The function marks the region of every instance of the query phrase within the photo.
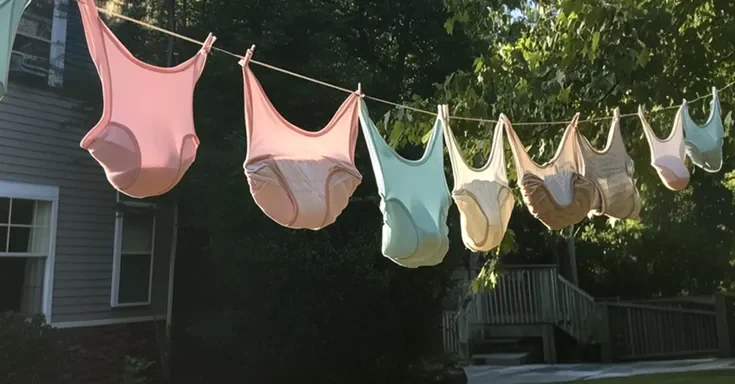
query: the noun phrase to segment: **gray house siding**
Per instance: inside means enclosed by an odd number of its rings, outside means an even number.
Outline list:
[[[158,205],[153,276],[152,302],[151,306],[110,309],[116,202],[116,192],[108,183],[102,169],[87,152],[79,147],[79,142],[89,127],[90,117],[84,119],[78,108],[79,103],[49,90],[33,88],[14,83],[11,73],[9,92],[0,103],[0,180],[59,186],[59,194],[54,285],[51,317],[52,323],[116,319],[146,316],[163,316],[167,311],[168,275],[171,240],[172,209],[167,198],[149,199]],[[82,120],[88,123],[72,123]]]

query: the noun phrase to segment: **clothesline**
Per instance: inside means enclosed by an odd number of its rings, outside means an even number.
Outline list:
[[[202,45],[205,43],[177,33],[109,10],[103,8],[97,7],[98,11],[107,15],[121,19],[198,45]],[[355,91],[300,74],[256,60],[248,59],[251,63],[314,83],[344,92],[349,93],[354,93]],[[365,98],[378,102],[397,107],[434,116],[437,116],[437,113],[413,107],[367,95],[364,95]],[[512,124],[520,126],[561,125],[570,123],[570,121],[515,122]],[[452,120],[471,121],[481,123],[497,123],[497,120],[456,116],[447,116]],[[240,59],[244,59],[244,56],[229,51],[212,45],[212,50]],[[613,116],[600,117],[578,120],[578,123],[608,120],[613,118]],[[654,110],[651,112],[658,112],[673,109],[678,109],[679,105],[675,105]],[[721,92],[735,85],[735,81],[729,83],[719,90]],[[709,96],[706,94],[689,101],[691,103],[699,101]],[[630,117],[639,115],[636,113],[629,113],[625,114],[621,114],[620,118]]]

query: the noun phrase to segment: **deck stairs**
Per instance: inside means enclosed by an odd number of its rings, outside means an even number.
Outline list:
[[[556,364],[557,340],[568,340],[579,345],[596,344],[595,325],[597,310],[595,299],[559,274],[556,266],[542,265],[505,266],[493,290],[473,295],[459,313],[459,340],[467,347],[465,353],[474,364],[513,365],[544,361]]]

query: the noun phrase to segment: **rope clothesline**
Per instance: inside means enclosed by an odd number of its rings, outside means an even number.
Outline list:
[[[99,12],[120,19],[166,34],[173,37],[199,45],[203,45],[203,42],[157,26],[102,8],[97,7]],[[297,73],[259,61],[250,58],[248,62],[276,71],[333,89],[348,93],[354,93],[355,91]],[[421,109],[367,95],[362,95],[366,98],[374,101],[409,110],[434,116],[438,113]],[[518,126],[526,126],[557,125],[568,124],[572,121],[565,121],[520,122],[512,124]],[[481,123],[497,123],[497,120],[456,116],[448,116],[449,119],[454,120],[471,121]],[[212,50],[240,59],[246,59],[243,55],[236,54],[216,46],[212,46]],[[613,116],[600,117],[578,120],[578,123],[600,121],[612,119]],[[658,112],[673,109],[677,109],[681,106],[675,105],[657,109],[651,112]],[[717,91],[723,91],[735,85],[735,81],[732,81]],[[710,95],[706,94],[694,99],[688,102],[693,103],[699,101]],[[619,118],[637,116],[637,113],[628,113],[626,114],[621,114]]]

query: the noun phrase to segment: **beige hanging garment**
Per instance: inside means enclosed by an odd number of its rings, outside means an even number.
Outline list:
[[[580,174],[584,166],[584,162],[578,152],[578,147],[576,137],[576,126],[579,119],[578,112],[566,128],[556,153],[552,159],[542,165],[535,163],[526,152],[523,145],[504,114],[500,117],[504,122],[515,161],[519,183],[523,198],[527,205],[530,212],[551,230],[559,230],[568,226],[581,222],[595,205],[599,195],[594,183]]]
[[[690,179],[690,174],[684,163],[685,149],[683,127],[681,121],[682,117],[681,110],[676,116],[671,133],[668,138],[662,140],[658,138],[647,121],[643,113],[643,109],[639,105],[638,114],[643,126],[644,132],[648,141],[651,154],[651,164],[657,172],[664,185],[671,190],[676,191],[680,191],[687,187]]]
[[[450,127],[446,123],[444,131],[449,157],[452,165],[454,184],[452,196],[459,209],[461,220],[462,239],[467,248],[476,252],[485,252],[497,247],[501,242],[505,234],[515,201],[512,192],[509,188],[503,146],[503,122],[499,121],[495,127],[491,150],[486,163],[480,168],[474,168],[466,164],[462,158],[461,152],[456,139]],[[444,116],[449,116],[445,105]]]
[[[588,214],[593,215],[605,215],[618,219],[635,219],[639,217],[641,206],[641,200],[633,178],[634,172],[634,162],[627,153],[620,129],[620,111],[616,107],[606,145],[602,150],[595,149],[585,136],[577,132],[580,152],[583,160],[584,168],[582,174],[596,184],[600,194],[599,204]]]

